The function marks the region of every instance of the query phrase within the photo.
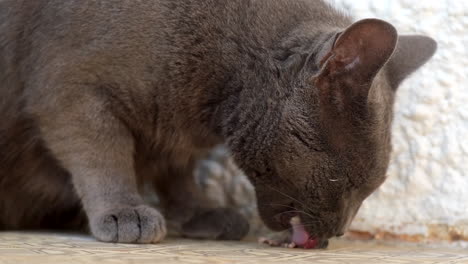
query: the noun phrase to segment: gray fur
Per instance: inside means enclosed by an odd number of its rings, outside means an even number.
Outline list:
[[[187,228],[200,226],[198,217],[202,212],[207,223],[217,223],[208,236],[223,239],[238,239],[247,233],[248,223],[237,213],[217,208],[196,186],[192,173],[195,162],[217,144],[225,142],[233,153],[233,157],[255,186],[261,216],[269,227],[276,230],[286,228],[277,217],[293,206],[305,220],[311,233],[322,240],[342,232],[363,200],[384,181],[390,150],[390,128],[394,91],[388,83],[395,84],[429,58],[435,49],[413,59],[410,55],[390,58],[396,36],[391,26],[382,22],[369,22],[350,28],[341,45],[334,46],[335,38],[353,22],[320,0],[182,0],[108,0],[104,1],[84,0],[2,0],[0,6],[0,228],[77,228],[89,223],[91,232],[100,240],[118,242],[159,242],[166,233],[165,224],[183,235],[200,237],[199,232]],[[142,185],[151,182],[160,196],[165,220],[159,212],[145,205],[140,194]],[[368,58],[365,63],[340,74],[340,66],[347,59],[336,54],[354,54]],[[356,40],[361,38],[374,53],[357,50],[347,38]],[[412,60],[410,66],[398,70],[383,66],[388,59],[393,65],[404,65],[407,59]],[[390,41],[382,45],[374,35],[365,33],[365,27]],[[222,220],[233,214],[236,222]],[[430,39],[413,43],[423,46]]]

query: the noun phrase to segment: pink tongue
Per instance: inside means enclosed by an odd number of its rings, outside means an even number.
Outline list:
[[[302,224],[292,224],[293,229],[292,240],[296,245],[301,246],[305,244],[306,244],[309,239],[309,235]]]
[[[290,223],[291,223],[293,231],[292,238],[292,242],[298,246],[302,247],[306,249],[311,249],[316,248],[317,244],[318,246],[318,242],[316,239],[310,238],[310,237],[309,233],[305,230],[304,226],[302,225],[299,217],[295,217],[293,218],[292,218]]]

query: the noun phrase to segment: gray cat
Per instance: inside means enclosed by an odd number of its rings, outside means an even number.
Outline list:
[[[226,143],[236,162],[247,175],[255,187],[260,215],[267,226],[274,230],[290,229],[292,217],[297,220],[293,227],[307,236],[308,241],[319,245],[331,237],[343,234],[364,199],[384,182],[391,149],[390,130],[395,93],[400,83],[430,58],[436,50],[436,42],[425,36],[399,36],[393,26],[381,20],[371,19],[356,22],[319,0],[33,0],[1,0],[0,9],[0,229],[87,228],[102,242],[156,243],[164,239],[168,228],[186,237],[212,239],[240,239],[248,232],[248,221],[233,209],[217,207],[196,187],[192,173],[196,161],[217,144]],[[159,195],[162,207],[161,212],[145,203],[140,193],[146,184],[151,184]]]

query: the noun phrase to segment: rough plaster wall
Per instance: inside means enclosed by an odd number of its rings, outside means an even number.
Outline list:
[[[353,225],[353,229],[375,233],[379,230],[400,234],[419,235],[425,238],[454,239],[464,236],[468,239],[468,51],[468,1],[455,0],[330,0],[357,18],[376,17],[387,20],[396,26],[400,33],[418,33],[430,35],[438,41],[439,49],[433,60],[403,84],[398,93],[393,139],[394,149],[393,160],[389,170],[387,181],[378,192],[365,202]]]

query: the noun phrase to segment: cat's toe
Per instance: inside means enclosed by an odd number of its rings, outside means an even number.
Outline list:
[[[197,213],[186,223],[182,227],[182,234],[187,237],[207,239],[230,240],[239,240],[245,237],[249,231],[249,224],[245,217],[233,209],[220,208],[218,209],[204,210]]]
[[[93,234],[97,239],[106,242],[131,243],[156,243],[161,241],[166,235],[166,226],[164,218],[156,209],[142,205],[143,206],[121,208],[107,211],[104,213],[91,218],[90,227]]]
[[[282,232],[278,232],[269,234],[265,237],[261,237],[258,241],[260,244],[264,244],[273,247],[278,247],[293,248],[297,247],[295,243],[291,241],[291,233],[288,231],[284,231]]]

